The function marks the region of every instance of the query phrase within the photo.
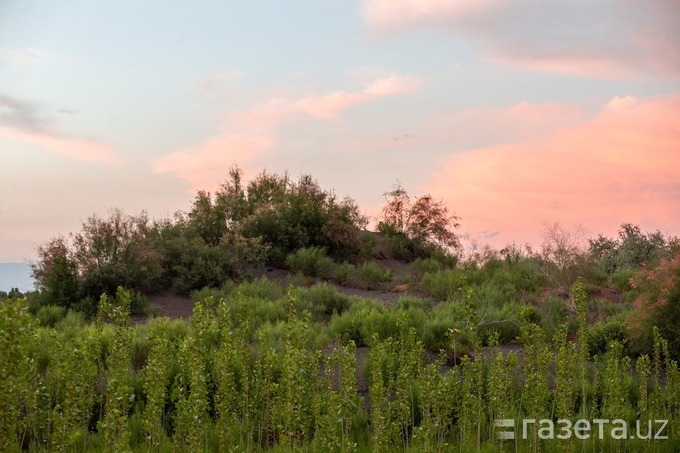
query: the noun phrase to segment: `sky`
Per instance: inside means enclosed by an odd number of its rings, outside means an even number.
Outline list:
[[[498,248],[510,243],[539,243],[544,224],[581,225],[589,234],[614,236],[624,221],[672,235],[680,235],[680,0],[563,0],[559,2],[520,0],[380,0],[196,1],[0,0],[0,262],[35,260],[37,244],[79,229],[81,221],[93,214],[104,216],[113,206],[135,215],[144,209],[155,219],[188,209],[198,189],[214,190],[236,163],[250,179],[262,170],[313,175],[323,187],[354,198],[369,215],[378,215],[386,193],[399,181],[413,197],[430,192],[461,218],[460,234]]]

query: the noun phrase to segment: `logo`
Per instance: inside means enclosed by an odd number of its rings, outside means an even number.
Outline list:
[[[583,440],[592,438],[603,439],[610,438],[615,440],[630,439],[657,440],[665,440],[669,438],[666,432],[668,420],[654,420],[642,421],[638,420],[631,426],[623,419],[595,419],[591,420],[581,419],[573,421],[566,419],[559,419],[555,422],[550,419],[522,419],[521,424],[521,430],[516,430],[517,424],[514,419],[498,419],[493,423],[497,430],[496,434],[498,439],[503,440],[526,439],[530,437],[531,427],[536,427],[538,438],[547,440],[555,438],[565,440],[574,437]]]

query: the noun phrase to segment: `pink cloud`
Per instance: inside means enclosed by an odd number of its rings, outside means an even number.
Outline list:
[[[621,223],[629,222],[675,234],[680,232],[680,128],[677,118],[680,113],[680,94],[646,99],[628,97],[612,99],[594,119],[560,129],[536,142],[507,143],[452,154],[441,162],[441,169],[427,185],[426,190],[445,199],[453,210],[462,216],[464,229],[471,232],[501,230],[490,242],[500,246],[512,241],[537,243],[540,235],[540,226],[543,222],[560,220],[565,225],[581,223],[594,233],[614,234]]]
[[[430,24],[440,24],[483,9],[489,5],[497,2],[499,0],[368,0],[363,2],[362,11],[365,19],[372,27],[382,30],[392,30]]]
[[[490,107],[468,108],[440,118],[434,122],[438,126],[448,125],[448,129],[461,138],[482,137],[493,140],[526,139],[539,137],[570,124],[574,124],[582,120],[584,114],[577,105],[549,103],[537,104],[522,101],[513,105],[505,107]]]
[[[234,164],[243,164],[260,157],[266,152],[275,148],[275,140],[271,137],[251,135],[227,135],[212,137],[198,144],[162,157],[152,163],[152,168],[155,173],[176,173],[185,181],[190,184],[192,190],[204,189],[225,178],[228,168]]]
[[[260,127],[264,125],[268,127],[279,122],[301,115],[317,119],[334,120],[339,118],[339,114],[353,107],[373,101],[377,99],[417,90],[422,83],[418,78],[410,76],[402,76],[393,74],[381,77],[365,85],[362,90],[352,91],[336,91],[324,94],[313,94],[296,99],[276,98],[265,101],[246,111],[236,113],[232,117],[235,122]]]
[[[535,104],[523,101],[513,105],[501,107],[487,107],[469,108],[428,120],[422,125],[416,124],[412,125],[418,134],[400,133],[389,136],[352,138],[340,148],[344,151],[351,153],[393,150],[430,145],[442,145],[455,142],[461,149],[512,140],[535,140],[566,126],[576,124],[583,121],[584,113],[577,105],[551,103]]]
[[[501,52],[487,52],[484,58],[488,61],[510,66],[516,66],[523,67],[541,72],[558,73],[576,76],[586,76],[598,78],[621,78],[629,76],[637,71],[626,62],[619,59],[605,56],[594,57],[588,56],[550,56],[546,55],[539,58],[534,56],[520,55],[513,53],[505,54]]]
[[[12,139],[37,145],[49,152],[55,154],[65,156],[85,162],[113,165],[120,163],[120,159],[115,152],[112,147],[94,140],[72,137],[62,136],[58,134],[36,131],[24,130],[0,126],[0,135]]]
[[[247,167],[253,161],[259,159],[279,146],[278,130],[284,123],[296,120],[338,120],[341,113],[352,107],[367,103],[380,98],[412,91],[418,88],[420,80],[414,77],[387,75],[365,85],[363,89],[355,91],[336,91],[324,94],[316,94],[300,97],[296,99],[282,98],[270,99],[243,110],[230,113],[227,117],[223,130],[199,144],[163,157],[151,163],[155,173],[174,173],[190,185],[192,189],[211,187],[223,179],[229,166],[235,163]]]
[[[455,35],[470,38],[482,58],[493,62],[535,70],[589,77],[615,78],[636,76],[677,77],[680,73],[680,34],[676,32],[680,25],[680,3],[676,1],[652,0],[622,2],[618,0],[601,0],[597,2],[537,2],[530,0],[515,0],[511,2],[497,0],[363,0],[362,9],[367,24],[380,34],[395,33],[405,29],[420,28],[446,29]]]

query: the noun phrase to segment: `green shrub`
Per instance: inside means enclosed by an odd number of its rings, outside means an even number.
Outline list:
[[[373,257],[375,249],[377,242],[375,233],[364,232],[360,237],[358,249],[358,255],[359,259],[369,259]]]
[[[600,298],[595,300],[591,304],[591,310],[595,316],[596,319],[602,321],[607,319],[618,314],[629,310],[629,306],[625,304],[618,303],[604,298]]]
[[[328,277],[332,276],[334,265],[335,265],[332,259],[326,255],[326,249],[322,247],[310,247],[308,248],[302,248],[288,255],[286,259],[286,265],[292,272],[302,272],[306,275],[314,277]]]
[[[541,307],[543,312],[542,320],[542,326],[548,339],[552,339],[553,335],[558,327],[566,321],[569,315],[567,304],[567,301],[561,298],[551,295],[544,300]]]
[[[265,299],[271,301],[279,299],[283,296],[283,289],[276,283],[265,277],[263,277],[247,282],[243,282],[233,288],[232,294],[241,294],[248,297]]]
[[[150,336],[150,329],[138,328],[133,330],[132,345],[131,343],[132,351],[132,362],[133,370],[137,371],[143,369],[147,362],[151,347]]]
[[[397,310],[407,310],[413,308],[419,309],[425,311],[429,311],[433,307],[434,303],[432,300],[410,295],[403,295],[399,297],[396,306]]]
[[[321,320],[330,316],[335,313],[340,314],[350,306],[350,301],[348,297],[340,293],[331,285],[325,283],[321,283],[308,288],[301,289],[298,296],[299,303],[304,307],[309,309],[316,320]]]
[[[496,332],[500,343],[506,343],[520,336],[520,323],[519,316],[521,309],[525,307],[515,303],[508,303],[499,308],[491,308],[481,314],[481,321],[477,328],[477,336],[485,342],[491,333]],[[529,308],[534,313],[538,312]],[[530,318],[535,315],[529,315]]]
[[[430,316],[423,329],[423,342],[425,347],[429,350],[435,352],[442,350],[450,351],[452,344],[450,333],[452,329],[464,330],[466,321],[468,316],[464,305],[458,302],[444,302],[433,307],[431,311]]]
[[[501,307],[509,302],[516,300],[518,294],[514,286],[510,282],[496,283],[492,280],[489,281],[475,287],[476,290],[474,298],[479,306],[500,308]]]
[[[447,351],[451,348],[451,344],[450,333],[451,329],[456,328],[457,324],[453,319],[443,319],[430,319],[423,328],[423,344],[426,349],[433,352],[438,352],[442,350]]]
[[[86,319],[84,313],[70,309],[60,321],[56,323],[54,327],[56,331],[60,333],[63,338],[73,338],[80,334],[86,322]]]
[[[354,341],[357,346],[370,345],[374,335],[381,339],[395,336],[399,330],[397,326],[399,314],[386,308],[377,302],[359,298],[350,298],[352,306],[341,315],[333,315],[329,325],[329,330],[332,336],[344,343]],[[405,325],[414,326],[420,322],[413,316],[405,316]]]
[[[547,279],[541,272],[539,263],[535,259],[523,258],[512,264],[507,266],[508,278],[509,281],[519,293],[528,294],[534,293],[547,286]]]
[[[201,301],[205,300],[209,298],[213,298],[213,300],[218,300],[227,296],[228,292],[225,292],[219,289],[213,288],[205,287],[199,290],[195,290],[191,292],[190,297],[193,302]]]
[[[81,299],[76,303],[73,304],[71,308],[76,311],[83,313],[87,318],[91,318],[95,316],[97,312],[98,306],[98,301],[90,297],[86,297]]]
[[[345,262],[340,264],[335,267],[334,275],[334,279],[338,284],[342,285],[346,285],[353,281],[355,277],[356,273],[356,267],[353,265]]]
[[[248,296],[241,293],[236,293],[238,294],[227,297],[225,301],[231,313],[232,318],[238,323],[247,321],[249,337],[252,340],[255,333],[260,326],[268,322],[274,324],[280,321],[287,319],[288,307],[288,302],[283,299],[274,300]]]
[[[616,341],[624,343],[627,341],[628,335],[625,322],[622,317],[613,317],[606,321],[598,322],[591,326],[588,333],[587,342],[590,355],[597,355],[606,353],[609,347],[610,341]]]
[[[391,282],[393,279],[393,273],[388,269],[383,268],[374,262],[365,262],[357,267],[357,275],[360,281],[369,289],[373,289],[378,287],[383,283]]]
[[[620,292],[625,293],[632,290],[631,284],[631,280],[635,275],[635,271],[627,268],[617,270],[611,277],[614,287]]]
[[[427,273],[436,273],[440,271],[442,267],[441,263],[437,259],[433,258],[418,258],[410,264],[411,269],[416,273],[416,275],[421,277]]]
[[[341,315],[333,315],[329,325],[329,331],[334,338],[344,344],[348,344],[353,341],[356,346],[366,346],[361,329],[362,331],[363,320],[359,312],[346,312]]]
[[[466,276],[464,271],[460,269],[449,269],[451,270],[441,271],[434,273],[426,273],[421,280],[420,287],[423,291],[439,300],[452,300],[466,283]]]
[[[430,257],[438,261],[443,268],[454,268],[459,264],[460,260],[460,256],[438,248],[432,252]]]
[[[130,292],[131,297],[131,301],[130,308],[131,314],[145,315],[149,313],[150,307],[149,301],[148,297],[134,290]]]
[[[396,338],[399,332],[398,318],[393,312],[386,310],[380,311],[374,310],[363,314],[362,318],[361,333],[364,344],[371,346],[374,336],[380,341],[389,338]]]
[[[52,305],[46,305],[39,308],[36,314],[41,326],[46,327],[53,327],[58,322],[63,319],[66,311],[64,307]]]

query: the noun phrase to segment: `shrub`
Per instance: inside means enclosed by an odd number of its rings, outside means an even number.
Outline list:
[[[307,275],[314,277],[329,277],[332,275],[334,264],[333,260],[326,255],[326,249],[322,247],[310,247],[308,248],[302,248],[288,255],[286,259],[286,264],[289,269],[294,272],[302,272]]]
[[[412,200],[403,187],[398,184],[392,191],[384,194],[386,202],[380,215],[379,224],[379,230],[394,238],[403,238],[406,249],[410,248],[415,257],[429,256],[434,250],[446,247],[455,248],[460,248],[460,243],[453,230],[458,227],[460,218],[449,213],[448,209],[443,201],[436,202],[431,195],[427,194]],[[420,254],[424,250],[427,254]]]
[[[635,269],[645,266],[650,266],[663,257],[671,257],[674,242],[674,238],[665,236],[659,231],[652,233],[643,233],[639,226],[626,223],[621,225],[618,234],[618,239],[611,239],[600,235],[595,239],[589,239],[589,249],[592,256],[600,262],[602,268],[611,275],[622,269]]]
[[[519,315],[522,308],[530,310],[530,313],[538,313],[536,311],[514,303],[508,303],[499,308],[491,308],[481,314],[482,321],[477,328],[477,336],[484,341],[488,339],[490,334],[494,332],[498,333],[498,340],[502,343],[508,342],[520,336],[520,324]],[[536,314],[530,314],[529,319],[536,319]]]
[[[449,350],[451,346],[450,331],[456,327],[456,322],[451,319],[430,319],[423,328],[423,344],[426,349],[433,352],[445,351]]]
[[[364,338],[361,329],[362,331],[363,320],[361,314],[357,312],[346,312],[341,315],[333,315],[329,325],[329,330],[332,336],[344,344],[348,344],[353,341],[356,346],[365,346]]]
[[[149,313],[150,306],[148,297],[136,291],[132,290],[130,292],[131,297],[131,301],[130,310],[132,314],[136,314],[145,315]]]
[[[421,290],[440,300],[451,300],[466,284],[466,277],[463,270],[457,269],[449,269],[451,270],[441,271],[434,273],[426,273],[421,280],[420,285]]]
[[[238,285],[232,290],[232,294],[239,293],[245,296],[253,298],[259,298],[273,301],[283,297],[283,290],[279,285],[265,277],[263,277],[247,282],[243,282]]]
[[[212,246],[204,242],[201,237],[190,234],[186,227],[177,227],[167,228],[171,231],[164,233],[170,237],[165,238],[161,244],[163,256],[164,278],[169,286],[176,292],[180,294],[189,294],[191,291],[206,287],[219,287],[228,279],[235,276],[229,260],[230,251],[224,250],[219,246]]]
[[[133,332],[131,347],[132,347],[132,354],[131,358],[132,362],[133,370],[137,371],[143,369],[147,362],[151,348],[150,335],[150,331],[147,329],[136,328]]]
[[[589,354],[592,356],[606,353],[608,351],[610,342],[615,341],[623,343],[627,342],[628,335],[625,322],[622,317],[614,317],[606,321],[600,321],[591,326],[588,333],[587,342]]]
[[[534,293],[547,285],[547,281],[545,277],[541,272],[539,263],[534,259],[530,258],[521,258],[516,262],[508,265],[509,280],[518,292],[528,294]]]
[[[334,272],[334,278],[337,283],[341,285],[346,285],[353,281],[355,277],[356,273],[356,268],[354,265],[344,262],[344,263],[337,265]]]
[[[433,306],[434,304],[432,300],[409,295],[403,295],[398,298],[396,309],[401,311],[406,310],[413,308],[425,311],[429,311]]]
[[[362,283],[369,289],[373,289],[378,287],[383,283],[391,282],[393,278],[393,273],[388,269],[383,268],[374,262],[365,262],[357,267],[357,276]]]
[[[433,258],[418,258],[410,264],[411,269],[415,272],[417,276],[421,277],[427,273],[436,273],[440,271],[442,266],[440,262]]]
[[[566,300],[552,295],[544,300],[541,307],[543,315],[542,318],[542,326],[548,339],[552,339],[553,336],[558,327],[565,322],[569,314]]]
[[[662,259],[655,268],[639,270],[631,281],[632,286],[637,294],[634,305],[629,317],[629,324],[637,348],[643,351],[649,352],[652,346],[653,340],[652,334],[654,327],[658,328],[660,335],[667,340],[670,354],[676,361],[680,356],[680,250],[677,250],[673,259]]]
[[[86,322],[85,315],[81,312],[72,309],[67,311],[66,315],[54,325],[55,330],[60,333],[60,336],[65,339],[68,338],[74,338],[81,333]]]
[[[256,297],[247,296],[241,293],[235,295],[231,295],[225,299],[225,303],[229,309],[231,317],[235,320],[237,326],[247,320],[248,334],[248,338],[252,340],[255,333],[259,327],[267,322],[273,324],[287,319],[288,309],[288,304],[284,299],[273,300]]]
[[[611,277],[613,285],[616,289],[622,293],[630,292],[633,289],[631,285],[631,280],[635,275],[635,271],[631,269],[626,268],[617,270]]]
[[[79,300],[77,303],[73,304],[72,309],[79,312],[83,313],[87,318],[91,318],[95,316],[97,312],[98,308],[98,300],[88,296]]]
[[[283,264],[287,255],[301,248],[308,247],[324,247],[333,257],[348,257],[356,253],[358,246],[358,230],[366,225],[366,218],[360,213],[355,201],[347,197],[339,201],[332,192],[323,190],[310,175],[304,175],[296,182],[291,181],[287,175],[281,176],[264,172],[248,184],[247,190],[242,195],[246,201],[245,215],[239,221],[239,229],[246,237],[261,238],[263,242],[271,245],[269,252],[269,261],[275,264]]]
[[[398,324],[398,318],[394,312],[386,310],[373,310],[363,314],[362,318],[361,333],[364,344],[371,345],[374,337],[380,341],[389,338],[396,338],[400,330]]]
[[[65,238],[56,238],[38,247],[38,261],[32,264],[32,275],[40,292],[40,302],[45,305],[54,305],[69,308],[76,304],[79,299],[80,287],[77,277],[77,264]]]
[[[360,236],[358,250],[357,255],[360,260],[366,260],[372,258],[374,254],[377,242],[375,233],[367,232],[363,232]]]
[[[593,300],[592,304],[591,309],[594,315],[597,320],[605,320],[611,317],[619,314],[625,311],[629,311],[629,305],[615,302],[609,300],[604,298]]]
[[[389,311],[383,306],[377,302],[365,299],[357,298],[350,298],[351,304],[351,308],[340,315],[333,315],[329,325],[329,330],[332,336],[344,343],[349,343],[350,340],[355,342],[356,346],[362,346],[369,345],[374,334],[383,339],[393,335],[398,331],[397,326],[397,317],[394,312]]]
[[[214,288],[204,287],[203,289],[197,290],[191,292],[190,297],[193,302],[202,301],[211,298],[215,300],[226,297],[229,292]]]
[[[339,293],[333,286],[323,283],[314,285],[310,288],[301,289],[298,296],[299,303],[304,307],[309,308],[315,320],[320,320],[329,317],[335,313],[340,314],[350,307],[350,301],[348,297]]]
[[[56,323],[63,319],[66,309],[63,307],[52,305],[46,305],[39,308],[36,314],[41,326],[46,327],[54,327]]]

